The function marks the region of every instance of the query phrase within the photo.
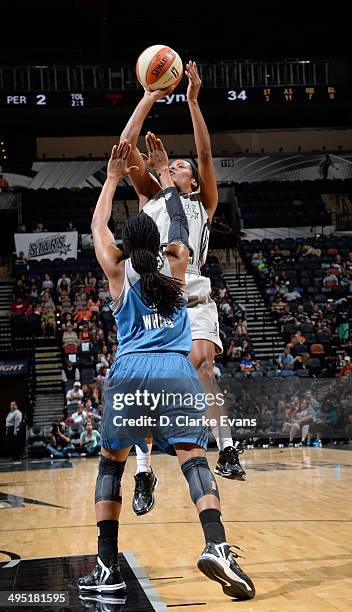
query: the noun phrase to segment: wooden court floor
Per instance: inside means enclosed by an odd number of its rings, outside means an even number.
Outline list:
[[[124,478],[124,503],[120,526],[120,550],[133,552],[162,600],[171,610],[225,612],[232,610],[249,612],[352,611],[352,454],[349,450],[297,449],[248,450],[242,457],[248,472],[248,482],[240,483],[218,478],[228,542],[242,547],[244,559],[238,560],[256,584],[257,598],[250,602],[235,603],[223,595],[221,587],[205,578],[196,568],[196,560],[204,546],[202,534],[188,490],[175,458],[161,455],[153,455],[153,467],[159,478],[156,507],[145,517],[135,517],[131,509],[135,458],[131,456],[128,461]],[[92,502],[98,459],[72,459],[73,468],[38,469],[29,471],[0,472],[0,493],[61,506],[60,508],[27,503],[22,507],[0,509],[0,549],[18,554],[23,558],[91,554],[96,552],[96,535],[94,510]],[[214,468],[217,453],[209,452],[209,463]],[[9,559],[0,553],[0,562]]]

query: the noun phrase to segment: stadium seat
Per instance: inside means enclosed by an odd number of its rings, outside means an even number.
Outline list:
[[[29,429],[27,438],[27,442],[28,454],[30,457],[39,456],[47,456],[46,441],[46,437],[44,428],[40,426],[34,426]]]

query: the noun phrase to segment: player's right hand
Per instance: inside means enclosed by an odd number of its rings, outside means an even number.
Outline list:
[[[148,132],[145,138],[148,155],[147,163],[158,173],[160,173],[165,170],[168,170],[168,157],[161,140],[155,136],[155,134]]]
[[[146,96],[150,96],[155,101],[159,100],[167,96],[172,94],[178,84],[178,82],[177,82],[172,85],[166,89],[161,89],[152,91],[146,90],[144,95]]]

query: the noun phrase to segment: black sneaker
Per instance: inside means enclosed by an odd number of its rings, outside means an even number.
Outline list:
[[[158,484],[158,480],[152,470],[149,472],[140,472],[135,475],[135,487],[132,508],[135,515],[143,515],[151,511],[155,504],[154,492]]]
[[[236,448],[232,446],[227,447],[219,453],[218,461],[214,470],[215,474],[222,476],[226,478],[239,480],[243,481],[246,480],[246,472],[240,463],[239,458],[239,454],[243,454],[243,447],[239,444]]]
[[[107,568],[98,556],[97,558],[97,563],[91,573],[86,576],[78,578],[77,583],[80,589],[84,590],[108,593],[126,588],[126,585],[121,575],[118,561],[110,564]]]
[[[235,560],[239,555],[231,551],[229,545],[225,542],[219,544],[209,541],[198,561],[197,565],[200,571],[209,578],[220,583],[225,594],[231,597],[241,600],[246,600],[253,599],[255,595],[255,588],[251,580],[240,567]]]
[[[122,612],[125,604],[127,600],[127,596],[122,596],[118,593],[100,594],[87,591],[88,592],[81,592],[79,596],[80,603],[85,610],[89,610],[91,612]]]

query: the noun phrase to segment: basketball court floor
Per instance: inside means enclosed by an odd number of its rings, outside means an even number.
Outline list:
[[[135,457],[129,457],[125,473],[119,545],[123,573],[128,586],[127,601],[98,604],[79,599],[74,580],[93,566],[96,549],[96,533],[93,498],[98,459],[40,460],[0,465],[0,591],[48,590],[65,592],[70,601],[61,608],[42,605],[38,610],[96,610],[132,612],[149,611],[227,612],[231,610],[252,612],[324,612],[352,610],[352,452],[342,450],[293,448],[289,449],[248,450],[242,457],[248,476],[247,482],[234,482],[218,478],[228,542],[242,548],[240,563],[256,584],[257,596],[253,601],[235,602],[223,595],[220,585],[210,581],[197,570],[196,561],[205,544],[194,507],[189,498],[187,486],[174,457],[153,454],[153,468],[159,478],[156,505],[151,514],[136,518],[131,509],[134,479]],[[213,469],[217,456],[216,452],[209,452],[209,463]],[[2,601],[1,610],[7,609]]]

